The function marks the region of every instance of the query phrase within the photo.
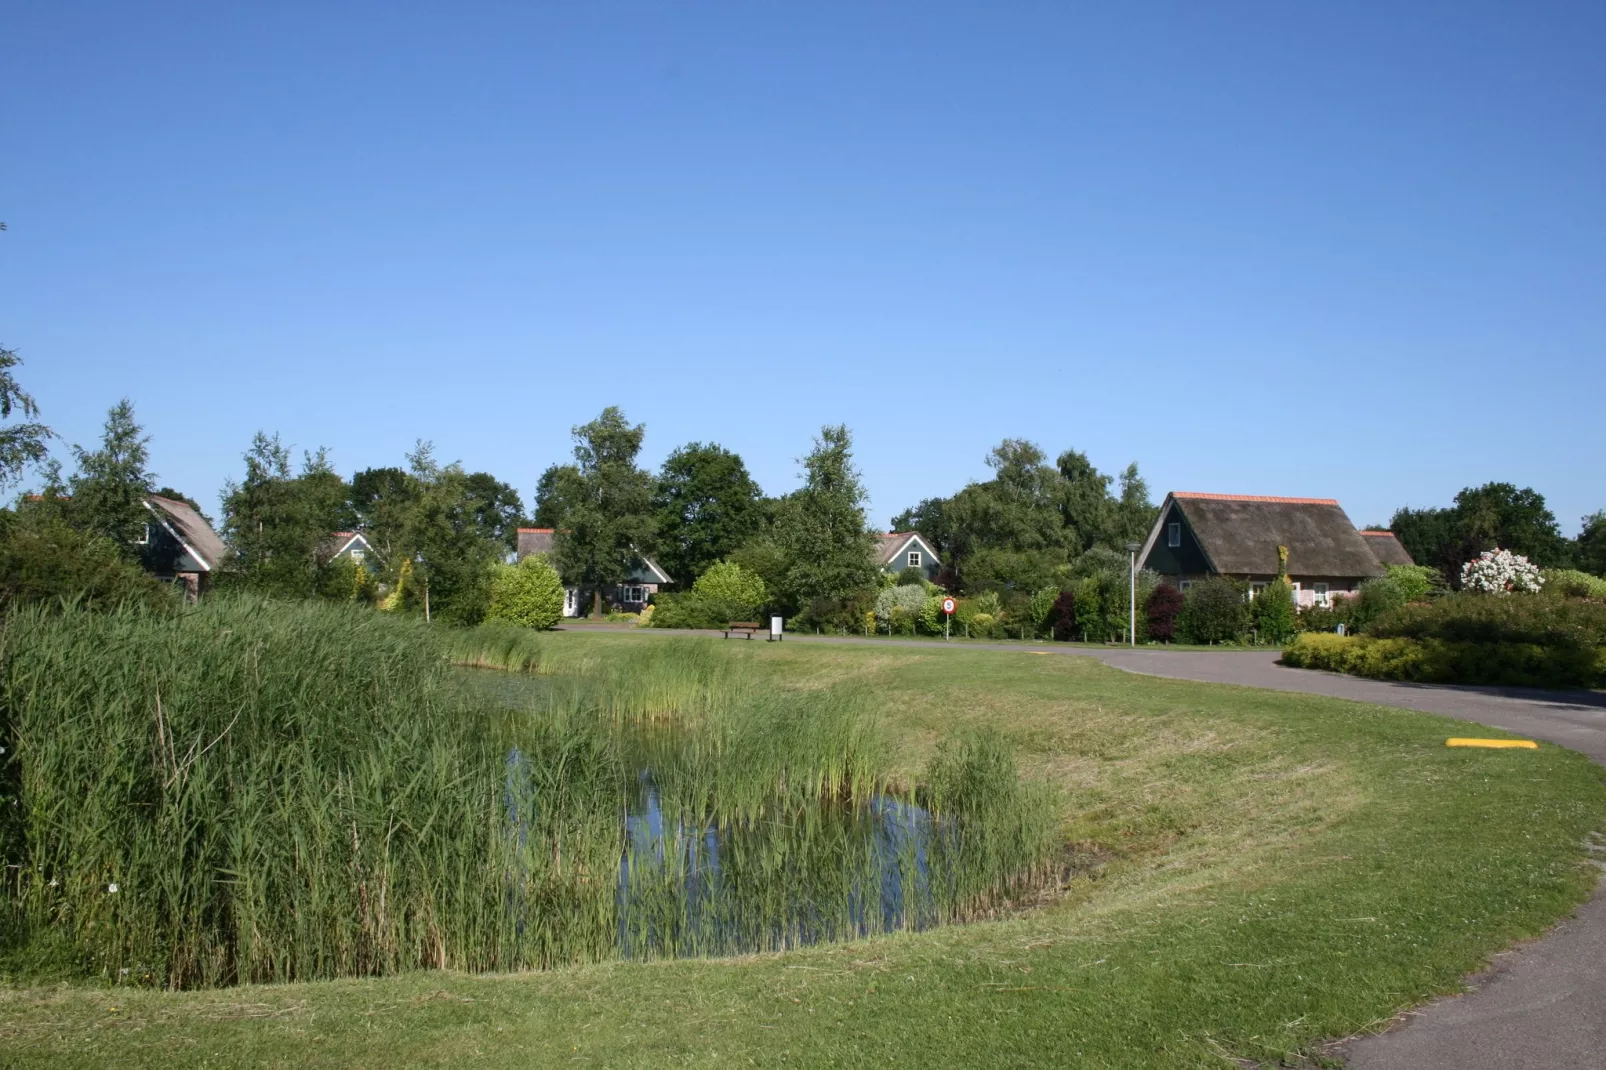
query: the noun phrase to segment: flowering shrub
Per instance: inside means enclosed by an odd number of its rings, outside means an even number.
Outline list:
[[[1461,570],[1462,585],[1465,590],[1496,594],[1515,592],[1537,593],[1545,583],[1540,570],[1525,557],[1499,548],[1492,551],[1485,551],[1477,558],[1467,562]]]

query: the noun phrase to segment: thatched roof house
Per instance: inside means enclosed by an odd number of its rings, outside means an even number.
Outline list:
[[[1414,559],[1399,540],[1391,531],[1381,530],[1363,530],[1359,531],[1381,565],[1415,565]]]
[[[1186,492],[1169,493],[1139,557],[1140,566],[1157,572],[1182,589],[1207,576],[1222,575],[1247,581],[1252,593],[1280,575],[1289,577],[1301,605],[1325,604],[1333,594],[1352,594],[1363,580],[1384,575],[1383,565],[1335,499],[1252,496]]]
[[[638,612],[646,606],[651,597],[674,580],[648,555],[640,555],[634,559],[631,571],[624,581],[601,592],[602,598],[607,604],[632,612]],[[550,555],[554,547],[555,528],[518,528],[516,539],[516,559],[520,560],[533,555]],[[579,616],[593,593],[588,589],[584,591],[577,585],[565,585],[564,615],[569,617]]]
[[[205,518],[187,502],[151,494],[145,501],[145,507],[153,515],[140,546],[142,563],[159,578],[182,584],[192,600],[208,587],[212,576],[224,567],[228,550]]]

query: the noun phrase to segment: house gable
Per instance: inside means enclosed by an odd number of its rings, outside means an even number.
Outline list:
[[[1243,577],[1274,577],[1286,567],[1288,576],[1353,581],[1383,575],[1383,567],[1336,500],[1173,492],[1168,495],[1159,519],[1143,550],[1142,564],[1166,575],[1195,575],[1206,572]],[[1173,525],[1180,526],[1183,546],[1169,546]],[[1283,550],[1287,553],[1286,563],[1280,558]],[[1197,554],[1189,550],[1190,539]]]
[[[1209,574],[1216,571],[1183,512],[1174,500],[1168,497],[1139,557],[1138,566],[1168,576],[1183,576]],[[1172,547],[1173,533],[1179,545]]]
[[[896,574],[909,567],[919,567],[928,580],[933,580],[941,564],[940,558],[926,540],[917,531],[879,535],[876,550],[876,562],[880,571]],[[918,555],[918,564],[911,564],[911,555]]]

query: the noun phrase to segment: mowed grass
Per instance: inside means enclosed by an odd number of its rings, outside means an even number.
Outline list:
[[[1088,872],[1039,908],[1002,920],[745,959],[608,964],[505,976],[422,971],[379,980],[248,986],[177,993],[127,987],[0,988],[0,1064],[70,1066],[840,1065],[845,1066],[1232,1066],[1319,1053],[1325,1039],[1379,1026],[1400,1009],[1447,990],[1501,947],[1544,930],[1586,895],[1597,873],[1586,863],[1585,839],[1606,827],[1606,779],[1584,757],[1546,745],[1537,751],[1451,750],[1442,742],[1465,729],[1447,718],[1318,698],[1133,676],[1078,658],[973,650],[797,645],[733,648],[746,671],[802,687],[856,680],[873,689],[896,750],[891,762],[912,776],[954,725],[997,728],[1013,744],[1025,775],[1050,778],[1065,801],[1061,839]],[[606,658],[617,645],[661,641],[660,637],[595,633],[544,639],[559,655]]]

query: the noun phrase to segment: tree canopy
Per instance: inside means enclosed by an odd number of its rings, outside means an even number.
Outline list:
[[[548,493],[538,503],[555,529],[553,558],[565,582],[597,590],[626,580],[638,557],[653,550],[656,528],[653,507],[653,478],[636,464],[645,433],[645,425],[631,425],[618,407],[609,406],[592,422],[572,428],[575,461],[570,471],[544,476],[542,489]]]
[[[673,450],[660,469],[654,495],[659,561],[681,586],[689,585],[715,563],[730,554],[757,533],[763,521],[762,494],[739,455],[716,444],[693,442]]]
[[[148,469],[148,437],[136,420],[131,402],[125,397],[109,410],[100,446],[92,450],[79,446],[72,447],[78,469],[68,482],[71,501],[68,514],[76,528],[112,540],[126,557],[135,558],[150,516],[144,501],[153,489],[155,476]]]
[[[49,428],[36,420],[39,410],[32,396],[21,388],[11,369],[22,364],[21,358],[13,351],[0,347],[0,419],[10,420],[15,411],[25,418],[21,422],[0,427],[0,489],[16,482],[29,465],[42,463],[48,455],[47,441],[54,436]]]

